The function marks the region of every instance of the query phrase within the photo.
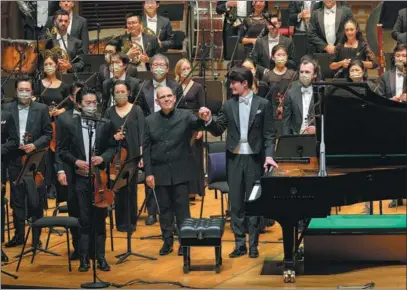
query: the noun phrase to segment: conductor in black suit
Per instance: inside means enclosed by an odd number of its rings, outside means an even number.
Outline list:
[[[349,18],[353,18],[352,10],[345,6],[337,6],[337,1],[333,0],[323,0],[324,6],[318,9],[313,11],[310,21],[309,34],[309,41],[315,48],[319,52],[326,52],[333,55],[335,51],[335,46],[341,39],[344,34],[344,24]]]
[[[406,8],[399,10],[398,16],[393,28],[392,34],[391,34],[393,39],[397,41],[398,44],[406,44],[407,42],[407,8]]]
[[[198,115],[206,122],[207,130],[215,136],[220,136],[227,129],[227,136],[226,143],[227,171],[231,209],[231,224],[235,237],[235,249],[228,257],[235,258],[247,254],[244,208],[244,200],[251,192],[255,181],[260,179],[263,171],[263,165],[266,170],[269,166],[277,166],[273,158],[275,143],[275,132],[273,128],[272,107],[269,101],[253,94],[251,89],[253,81],[253,75],[251,71],[243,67],[233,69],[229,76],[231,83],[232,94],[239,96],[226,101],[222,107],[217,118],[212,118],[210,109],[201,108]],[[248,217],[249,239],[249,258],[255,258],[259,256],[258,248],[259,232],[259,217]]]
[[[179,109],[175,108],[176,100],[176,96],[169,87],[161,87],[157,90],[156,103],[162,109],[147,117],[145,121],[145,134],[143,147],[146,182],[149,187],[155,189],[160,210],[159,220],[163,238],[163,245],[159,252],[160,255],[167,255],[173,251],[174,213],[178,227],[180,228],[184,220],[190,217],[189,200],[189,182],[194,179],[194,165],[190,142],[193,132],[203,127],[203,122],[197,118],[195,114],[189,110]],[[182,255],[181,246],[178,250],[178,255]]]
[[[66,11],[70,17],[70,20],[67,32],[71,36],[82,41],[82,48],[84,53],[87,54],[88,52],[89,40],[89,36],[87,24],[87,20],[79,15],[73,13],[73,8],[76,1],[59,1],[60,8]],[[53,20],[56,19],[52,16],[49,16],[45,27],[51,30],[54,25]]]

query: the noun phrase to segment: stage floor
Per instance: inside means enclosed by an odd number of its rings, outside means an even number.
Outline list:
[[[124,284],[130,281],[137,283],[125,287],[130,288],[179,288],[179,286],[170,284],[177,282],[187,287],[212,288],[237,288],[312,287],[335,288],[339,285],[362,285],[373,281],[377,288],[406,288],[406,265],[380,266],[366,268],[334,275],[323,275],[297,276],[297,284],[284,284],[281,276],[260,275],[265,257],[269,259],[281,257],[283,251],[281,238],[281,229],[278,224],[268,229],[266,233],[260,236],[260,257],[256,259],[251,259],[246,256],[231,260],[227,255],[234,249],[233,236],[228,222],[223,239],[223,264],[220,275],[211,270],[201,271],[193,271],[188,274],[184,274],[182,257],[175,255],[179,245],[175,243],[174,252],[167,256],[161,257],[158,252],[162,244],[160,240],[141,240],[140,237],[148,235],[160,235],[160,229],[158,223],[152,226],[144,226],[145,213],[142,218],[138,223],[137,231],[132,235],[132,247],[134,252],[158,258],[155,262],[131,256],[124,264],[115,265],[116,260],[115,256],[126,251],[126,234],[114,231],[114,251],[111,250],[109,230],[106,245],[106,257],[112,268],[110,272],[97,272],[98,277],[104,281],[119,284]],[[72,261],[72,272],[68,271],[66,240],[65,235],[60,237],[53,233],[49,249],[63,255],[56,257],[41,253],[36,256],[34,264],[30,264],[30,260],[27,256],[22,261],[19,272],[15,272],[17,262],[12,257],[20,253],[21,247],[4,249],[12,262],[7,265],[3,265],[1,269],[18,275],[17,280],[2,274],[1,279],[2,288],[9,286],[31,287],[80,288],[81,283],[93,281],[92,271],[85,273],[78,272],[79,261]],[[192,248],[192,265],[212,265],[214,261],[214,248]],[[213,191],[207,191],[204,208],[204,217],[220,213],[220,198],[215,200]],[[354,214],[363,212],[363,203],[347,207],[342,207],[340,214]],[[391,210],[387,206],[390,201],[383,201],[383,207],[385,214],[406,214],[406,205]],[[198,217],[202,198],[198,197],[196,201],[191,204],[191,212],[193,217]],[[144,188],[139,186],[139,203],[143,202]],[[44,228],[41,239],[45,246],[47,234]],[[378,213],[378,202],[375,202],[375,213]],[[52,199],[48,206],[54,206]],[[52,208],[46,214],[52,215]]]

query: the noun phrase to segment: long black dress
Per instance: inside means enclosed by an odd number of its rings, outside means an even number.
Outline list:
[[[203,196],[205,192],[204,183],[204,165],[203,142],[203,138],[199,139],[200,140],[195,140],[192,146],[192,152],[194,157],[196,172],[195,176],[195,180],[191,180],[189,184],[189,193],[197,193],[201,196]],[[200,108],[205,105],[205,96],[203,86],[197,82],[193,82],[192,86],[187,91],[182,101],[178,108],[189,109],[197,112]],[[185,87],[188,88],[188,85]]]
[[[265,17],[261,16],[253,16],[253,14],[244,19],[243,23],[240,27],[240,38],[239,40],[241,43],[243,38],[257,38],[265,35],[267,30]],[[253,44],[245,44],[244,47],[245,57],[249,57],[249,55],[251,52],[253,48]]]
[[[122,118],[117,114],[115,105],[107,109],[105,116],[105,118],[110,119],[115,130],[118,131],[125,121],[128,115],[128,118],[125,127],[125,139],[122,141],[120,146],[123,146],[127,151],[127,161],[140,156],[140,147],[143,143],[144,123],[144,115],[140,107],[134,104],[129,113]],[[128,188],[124,187],[115,194],[115,216],[117,231],[127,231],[127,194]],[[137,217],[137,175],[135,175],[129,185],[131,193],[130,198],[130,209],[131,225],[134,230],[136,229]]]

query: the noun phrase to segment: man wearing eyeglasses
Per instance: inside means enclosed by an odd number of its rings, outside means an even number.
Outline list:
[[[175,108],[176,104],[176,97],[170,87],[159,87],[157,91],[155,102],[160,109],[146,118],[145,123],[146,124],[143,150],[146,180],[147,185],[155,191],[160,210],[159,220],[162,233],[163,245],[159,252],[160,255],[169,255],[173,250],[174,214],[179,229],[185,219],[190,217],[189,202],[189,191],[188,184],[194,177],[194,169],[193,158],[190,146],[190,141],[193,131],[199,130],[204,125],[203,121],[198,119],[192,111]],[[178,255],[182,255],[182,249],[180,246],[178,250]]]
[[[167,78],[169,70],[169,61],[167,57],[161,54],[157,54],[152,57],[150,62],[151,66],[151,70],[153,75],[153,79],[146,81],[138,98],[137,103],[142,109],[146,117],[151,114],[152,114],[161,110],[160,106],[155,100],[157,93],[158,89],[162,87],[169,87],[175,94],[177,101],[181,98],[183,93],[182,88],[178,83]],[[148,196],[147,205],[148,217],[146,221],[146,225],[154,225],[157,221],[157,209],[155,201],[152,194],[145,195]]]

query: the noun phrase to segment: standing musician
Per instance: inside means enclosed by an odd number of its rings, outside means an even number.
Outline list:
[[[130,86],[131,90],[129,98],[129,102],[133,103],[140,89],[141,80],[137,79],[139,78],[132,77],[126,72],[130,61],[129,57],[123,53],[117,53],[111,56],[110,69],[114,77],[104,80],[102,87],[102,114],[110,107],[115,105],[115,100],[113,94],[113,85],[116,80],[123,80],[127,81]]]
[[[190,61],[186,59],[182,59],[177,62],[174,70],[175,72],[175,80],[182,86],[183,92],[183,98],[179,105],[179,108],[190,109],[197,113],[201,107],[205,106],[205,96],[204,89],[202,85],[192,80],[191,67]],[[202,137],[203,137],[202,131],[198,131],[193,134],[191,142],[193,155],[194,157],[196,173],[194,179],[190,181],[190,186],[189,190],[190,194],[190,199],[195,199],[195,193],[197,193],[201,196],[204,196],[205,192],[204,179],[204,168],[203,151],[204,149]]]
[[[17,128],[15,124],[14,120],[10,112],[2,110],[1,115],[1,196],[2,200],[1,219],[1,243],[2,245],[4,240],[5,222],[5,214],[6,212],[5,207],[8,205],[4,202],[6,191],[6,187],[7,171],[9,160],[8,155],[14,151],[18,149],[19,143],[19,138]],[[8,257],[2,249],[1,252],[1,263],[9,261]]]
[[[146,118],[145,134],[144,141],[144,155],[146,182],[149,187],[155,190],[160,210],[160,215],[159,217],[163,240],[163,245],[159,252],[160,255],[169,255],[173,250],[174,212],[176,217],[176,222],[179,229],[185,219],[190,217],[190,213],[188,197],[188,182],[193,179],[193,159],[190,146],[190,142],[193,131],[197,130],[202,127],[203,123],[193,113],[188,110],[179,109],[175,108],[176,96],[169,87],[161,87],[157,89],[156,102],[161,109]],[[178,255],[182,255],[182,248],[179,246]]]
[[[397,19],[394,25],[393,30],[391,34],[392,38],[397,41],[397,44],[407,44],[407,8],[404,8],[399,11]]]
[[[141,18],[140,16],[134,13],[130,13],[126,15],[126,27],[129,34],[128,38],[122,39],[122,48],[123,52],[127,54],[131,61],[132,65],[127,70],[133,75],[133,70],[140,71],[145,71],[150,70],[149,62],[151,57],[156,54],[160,47],[159,44],[159,39],[153,34],[152,30],[144,29]]]
[[[93,171],[95,166],[102,169],[110,163],[114,156],[115,148],[113,138],[106,139],[106,136],[113,136],[113,131],[110,123],[96,123],[96,130],[82,115],[94,117],[97,109],[97,99],[96,92],[85,87],[76,94],[76,102],[81,114],[74,113],[72,122],[68,124],[65,134],[61,139],[60,155],[60,159],[76,169],[73,178],[74,190],[77,197],[79,210],[80,234],[80,254],[81,252],[79,271],[84,273],[90,269],[90,262],[89,255],[96,252],[97,262],[97,267],[103,271],[109,271],[110,267],[105,258],[106,225],[105,221],[107,214],[106,208],[97,207],[92,203],[95,187],[89,192],[89,170]],[[93,156],[89,156],[89,139],[88,130],[92,130],[94,134],[92,140],[92,146]],[[94,249],[94,237],[91,235],[92,231],[93,226],[96,234],[96,249]],[[93,164],[91,170],[89,167],[89,158]]]
[[[169,49],[172,48],[175,43],[174,40],[174,32],[173,34],[171,23],[169,19],[165,17],[157,15],[157,11],[159,6],[160,1],[148,0],[144,2],[144,10],[145,14],[142,18],[143,27],[147,27],[153,31],[157,37],[158,43],[160,48],[159,51],[161,52],[165,52]]]
[[[319,67],[317,61],[311,58],[303,57],[300,64],[299,73],[299,80],[293,84],[293,86],[288,90],[286,98],[284,101],[282,126],[283,130],[283,135],[302,134],[315,134],[315,125],[311,124],[316,120],[312,120],[313,112],[313,92],[312,83],[316,81],[318,74]]]
[[[334,54],[336,45],[340,40],[344,32],[344,25],[347,19],[353,18],[352,10],[344,6],[337,6],[337,0],[323,0],[324,6],[312,12],[309,31],[309,41],[315,48],[319,52],[326,52],[330,54]]]
[[[52,137],[52,132],[48,109],[46,105],[35,102],[32,99],[33,88],[31,79],[27,77],[22,77],[16,80],[16,86],[17,100],[4,106],[4,110],[10,113],[16,126],[20,142],[20,146],[8,154],[9,158],[9,173],[11,184],[11,207],[13,210],[13,220],[15,232],[14,237],[4,246],[9,247],[15,247],[24,243],[25,222],[26,217],[32,217],[33,223],[37,218],[41,218],[43,214],[42,199],[38,194],[34,178],[30,176],[24,178],[24,182],[17,185],[12,183],[17,180],[19,174],[23,167],[22,160],[22,156],[48,147]],[[38,238],[38,234],[34,230],[33,241]],[[28,211],[26,214],[26,198]]]
[[[88,52],[89,40],[89,36],[87,24],[87,20],[85,18],[73,13],[73,8],[76,1],[59,1],[59,7],[64,10],[68,13],[70,19],[68,24],[67,33],[73,37],[82,41],[82,48],[84,53],[87,54]],[[47,21],[44,27],[51,30],[54,24],[54,17],[50,16]]]
[[[114,128],[114,139],[118,142],[120,152],[116,156],[117,162],[113,161],[112,166],[116,166],[116,175],[121,164],[120,159],[131,160],[141,155],[142,150],[144,127],[144,115],[140,107],[129,102],[131,91],[130,85],[127,81],[117,80],[113,85],[112,89],[115,101],[115,105],[106,110],[105,117],[110,120]],[[128,200],[126,196],[129,186],[131,191],[130,200],[130,206],[131,226],[135,231],[137,219],[137,178],[135,177],[127,187],[123,187],[115,196],[115,220],[118,231],[127,232],[127,208],[126,204]],[[141,160],[138,167],[143,167],[143,163]],[[128,154],[122,153],[123,150]]]
[[[356,20],[351,18],[345,22],[344,30],[344,34],[342,38],[336,46],[335,51],[332,62],[329,69],[338,71],[340,68],[344,71],[338,74],[338,77],[346,78],[349,77],[349,72],[348,70],[350,62],[354,59],[358,59],[362,61],[365,69],[371,69],[377,67],[375,57],[366,41],[363,39],[363,35]]]
[[[283,98],[286,91],[293,79],[296,78],[296,72],[293,70],[287,68],[288,54],[287,48],[283,44],[279,44],[274,46],[271,53],[273,61],[275,62],[275,67],[271,70],[267,71],[264,75],[262,80],[268,83],[270,90],[266,98],[271,102],[273,109],[273,117],[276,118],[282,114],[283,102],[284,102]]]
[[[50,145],[50,149],[44,154],[45,170],[44,175],[47,194],[48,197],[55,198],[56,191],[55,184],[55,169],[53,165],[55,161],[56,133],[54,129],[55,127],[55,118],[66,110],[68,103],[66,103],[58,108],[56,108],[63,100],[67,90],[68,90],[68,86],[58,79],[56,74],[58,70],[58,57],[50,51],[46,51],[44,58],[44,65],[43,69],[44,73],[44,77],[40,83],[40,94],[37,101],[45,104],[48,106],[49,112],[53,126],[53,137]]]
[[[68,34],[68,30],[70,19],[69,13],[61,9],[56,12],[55,17],[55,22],[57,33],[53,38],[48,40],[45,46],[46,48],[51,50],[56,48],[60,51],[58,57],[59,57],[58,62],[59,68],[61,72],[80,72],[84,70],[84,62],[82,57],[83,53],[83,45],[82,41]]]
[[[227,171],[229,188],[229,195],[231,207],[231,223],[235,238],[235,248],[229,257],[236,258],[247,254],[244,206],[245,199],[251,192],[255,181],[260,179],[262,172],[262,164],[266,170],[270,166],[277,166],[272,157],[274,153],[275,141],[275,132],[273,128],[272,109],[270,101],[253,94],[251,88],[253,80],[253,74],[247,68],[234,68],[229,77],[233,94],[239,96],[228,100],[224,103],[216,119],[212,118],[210,109],[201,108],[198,115],[206,122],[207,130],[215,136],[220,136],[227,128],[228,132],[226,142]],[[248,217],[249,237],[249,258],[258,258],[259,222],[259,217]]]
[[[290,69],[296,69],[295,54],[295,48],[292,40],[291,39],[281,35],[279,30],[281,26],[281,22],[276,15],[270,16],[270,22],[267,20],[266,24],[269,34],[257,40],[253,52],[253,60],[257,68],[258,75],[261,77],[271,69],[275,68],[275,63],[271,56],[273,47],[279,44],[283,45],[286,47],[288,54],[288,58],[287,67]]]
[[[167,57],[161,54],[155,54],[151,59],[151,70],[153,75],[153,79],[146,81],[143,87],[137,103],[142,109],[145,116],[147,116],[162,109],[160,107],[155,100],[157,95],[158,88],[163,87],[169,87],[174,93],[177,99],[177,101],[181,98],[183,93],[182,88],[178,83],[167,78],[169,70],[169,61]],[[147,205],[148,217],[146,221],[146,225],[154,225],[157,221],[157,208],[155,200],[153,195],[148,193],[149,190],[146,186],[146,196],[148,196]]]
[[[294,33],[301,32],[309,32],[311,15],[313,11],[321,7],[322,1],[290,1],[288,7],[289,5],[289,14],[290,26],[294,26]]]

